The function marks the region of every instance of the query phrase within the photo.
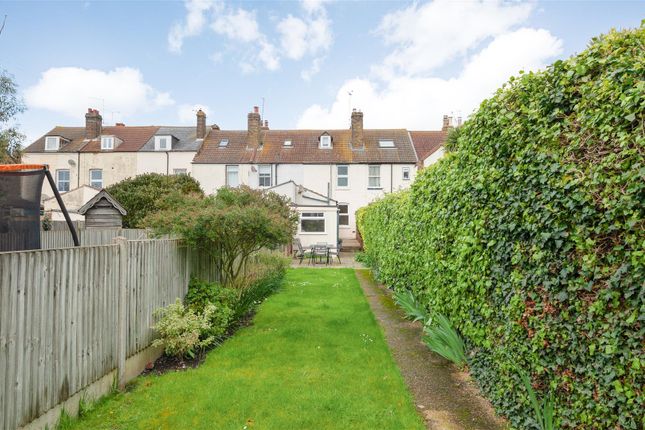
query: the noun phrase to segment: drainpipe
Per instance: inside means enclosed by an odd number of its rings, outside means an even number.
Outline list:
[[[80,176],[81,172],[80,167],[80,152],[81,151],[77,152],[77,188],[80,187]]]
[[[169,153],[170,152],[166,151],[166,175],[169,175]]]
[[[393,190],[393,164],[390,164],[391,169],[390,180],[390,192],[394,191]]]

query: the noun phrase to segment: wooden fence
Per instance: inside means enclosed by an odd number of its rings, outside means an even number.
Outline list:
[[[169,239],[129,241],[118,239],[115,244],[60,249],[0,253],[0,429],[12,429],[27,424],[115,369],[123,379],[126,358],[149,346],[153,338],[153,311],[185,295],[191,272],[204,279],[218,280],[219,274],[216,262],[182,246],[178,240]]]
[[[148,231],[144,229],[123,229],[115,228],[113,229],[79,229],[77,233],[79,240],[81,246],[89,246],[111,244],[114,238],[120,236],[125,237],[130,240],[135,240],[148,239],[149,235]],[[69,230],[50,230],[50,231],[40,231],[41,243],[41,249],[50,249],[68,247],[74,246],[71,234]]]

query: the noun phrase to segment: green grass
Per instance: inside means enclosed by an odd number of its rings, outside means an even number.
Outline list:
[[[64,427],[74,429],[245,429],[349,429],[420,429],[424,428],[371,310],[351,269],[292,269],[288,273],[282,290],[261,305],[252,326],[243,329],[210,353],[205,362],[198,369],[138,378],[131,390],[108,397],[94,405],[81,419]]]

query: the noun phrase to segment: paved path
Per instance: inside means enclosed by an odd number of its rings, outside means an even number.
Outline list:
[[[482,397],[464,373],[456,370],[448,361],[433,353],[421,342],[422,328],[420,323],[413,323],[404,319],[404,314],[395,304],[388,289],[375,283],[368,269],[356,269],[356,275],[372,309],[383,330],[392,353],[413,396],[419,412],[425,419],[428,430],[496,430],[506,428],[504,422],[496,417],[490,404]]]

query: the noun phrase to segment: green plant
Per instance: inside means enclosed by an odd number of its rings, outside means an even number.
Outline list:
[[[526,73],[511,79],[476,111],[453,138],[451,150],[441,161],[420,171],[409,191],[391,194],[356,213],[365,248],[381,282],[396,290],[410,290],[424,306],[448,317],[469,348],[468,365],[472,376],[497,409],[518,429],[532,426],[531,413],[522,390],[517,390],[516,362],[524,363],[526,371],[542,382],[538,387],[550,386],[561,429],[641,429],[645,376],[645,351],[642,346],[645,266],[645,107],[645,25],[633,30],[615,31],[593,40],[588,49],[569,59],[558,61],[540,73]]]
[[[215,305],[215,310],[211,315],[209,321],[209,329],[202,334],[202,337],[211,337],[218,339],[224,334],[234,318],[234,310],[237,300],[237,295],[235,291],[229,288],[225,288],[221,284],[214,282],[212,283],[191,278],[189,285],[187,294],[184,300],[187,307],[197,314],[203,314],[209,305]]]
[[[189,246],[207,253],[220,262],[223,278],[223,283],[227,286],[242,287],[249,272],[244,273],[247,267],[247,262],[262,249],[275,249],[278,245],[289,243],[292,239],[297,223],[298,216],[290,207],[286,198],[275,193],[252,189],[245,186],[237,188],[220,188],[215,195],[204,198],[185,197],[182,203],[149,216],[145,222],[159,234],[177,233]]]
[[[443,315],[435,312],[424,327],[425,336],[424,341],[431,350],[452,362],[462,369],[466,364],[465,348],[463,341],[448,319]]]
[[[402,308],[408,318],[412,319],[412,321],[421,321],[425,324],[429,320],[428,314],[416,297],[411,291],[407,290],[394,292],[394,299],[398,306]]]
[[[537,396],[532,386],[530,379],[526,373],[520,370],[520,376],[527,393],[529,400],[534,412],[534,418],[537,424],[539,430],[554,430],[556,429],[554,417],[554,401],[552,393],[549,393],[548,397],[545,397],[541,403],[538,401]]]
[[[123,228],[140,228],[144,226],[144,219],[151,214],[163,210],[171,210],[181,204],[182,199],[188,196],[204,197],[198,181],[188,175],[166,175],[154,173],[148,173],[126,179],[110,186],[106,190],[127,210],[127,215],[123,217]]]
[[[210,345],[215,341],[215,336],[210,334],[213,329],[211,325],[211,319],[218,309],[212,304],[206,304],[203,313],[197,313],[191,309],[186,308],[178,298],[175,303],[169,305],[165,308],[155,310],[154,315],[158,322],[152,327],[158,333],[159,337],[153,341],[152,346],[164,347],[165,354],[181,358],[189,357],[194,358],[197,352]]]
[[[13,77],[4,70],[0,70],[0,164],[11,163],[19,163],[22,155],[22,142],[26,138],[13,124],[16,116],[25,111],[25,103],[19,95],[18,89]]]

